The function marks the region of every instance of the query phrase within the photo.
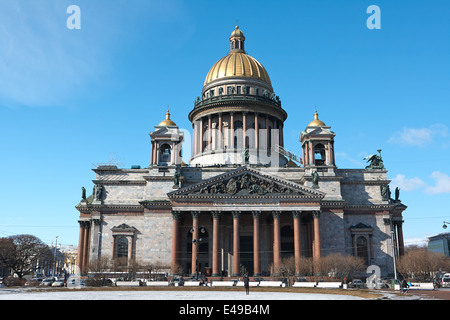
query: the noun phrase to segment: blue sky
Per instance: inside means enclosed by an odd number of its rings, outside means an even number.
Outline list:
[[[288,115],[284,132],[286,148],[300,154],[299,134],[312,119],[315,105],[322,119],[336,134],[336,160],[339,168],[365,168],[364,157],[381,149],[392,191],[398,185],[401,189],[400,198],[408,207],[404,214],[404,234],[406,244],[418,244],[428,236],[443,232],[442,221],[450,221],[450,212],[447,204],[450,197],[450,105],[450,2],[445,0],[372,1],[250,1],[156,0],[10,0],[0,2],[0,171],[0,236],[27,233],[33,234],[50,244],[58,235],[58,244],[78,244],[78,213],[74,207],[80,200],[82,185],[91,190],[95,164],[116,161],[122,168],[134,165],[148,166],[150,159],[150,131],[161,121],[168,105],[175,122],[189,133],[190,124],[187,117],[195,99],[200,94],[208,69],[229,51],[228,37],[238,22],[246,37],[246,51],[264,65]],[[69,5],[79,5],[81,12],[81,30],[69,30],[66,25]],[[365,12],[371,4],[381,8],[381,29],[369,30],[365,22],[371,15]],[[185,159],[190,157],[190,143],[183,146]]]

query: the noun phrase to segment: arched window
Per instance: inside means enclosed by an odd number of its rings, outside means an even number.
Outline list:
[[[170,160],[171,153],[171,149],[169,145],[167,144],[162,144],[160,148],[160,161],[163,162],[169,162]]]
[[[369,254],[367,239],[363,236],[359,236],[356,242],[357,256],[364,259],[365,264],[368,265],[369,259],[368,252]]]
[[[323,144],[319,143],[314,146],[315,161],[315,165],[325,165],[325,148]]]
[[[116,253],[116,257],[119,258],[127,258],[128,256],[128,240],[126,237],[122,236],[120,237],[117,238],[116,246],[117,244]]]

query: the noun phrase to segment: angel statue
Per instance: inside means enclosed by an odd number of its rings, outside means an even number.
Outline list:
[[[363,160],[365,160],[370,163],[367,167],[366,165],[366,169],[384,169],[384,166],[383,161],[381,155],[381,149],[378,149],[378,155],[376,154],[370,155],[364,158]]]

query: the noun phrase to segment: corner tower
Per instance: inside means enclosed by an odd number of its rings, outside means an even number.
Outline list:
[[[239,164],[285,166],[286,159],[274,151],[276,145],[283,146],[283,124],[287,117],[287,113],[282,109],[279,97],[275,95],[268,73],[261,63],[245,53],[245,36],[237,25],[229,37],[230,49],[229,53],[214,64],[209,71],[204,82],[202,93],[195,101],[194,108],[188,115],[193,127],[193,146],[191,162],[191,166],[237,165]]]
[[[166,118],[157,125],[154,131],[150,132],[151,144],[151,159],[150,166],[175,167],[181,164],[182,160],[182,143],[184,139],[184,134],[180,131],[178,126],[170,118],[169,108],[166,113]]]
[[[335,165],[334,139],[335,133],[331,131],[331,127],[327,126],[324,122],[320,120],[316,108],[314,115],[314,120],[310,122],[306,129],[301,132],[300,139],[303,151],[303,165],[306,169],[311,168],[328,168],[332,170],[330,172],[334,171]]]

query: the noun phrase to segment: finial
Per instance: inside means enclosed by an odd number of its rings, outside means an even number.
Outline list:
[[[315,106],[315,110],[314,117],[315,120],[318,120],[317,106]]]
[[[170,117],[169,106],[167,106],[166,119],[169,120],[170,120]]]

